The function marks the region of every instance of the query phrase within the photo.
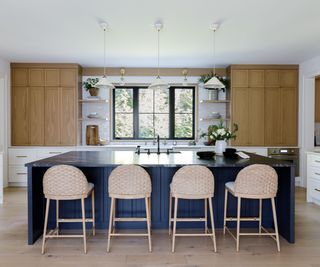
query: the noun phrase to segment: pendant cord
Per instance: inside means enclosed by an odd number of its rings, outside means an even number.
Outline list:
[[[215,34],[216,30],[214,28],[213,33],[213,76],[217,75],[216,74],[216,70],[215,55]]]
[[[160,59],[160,29],[158,29],[157,32],[157,37],[158,41],[157,46],[158,46],[157,63],[158,70],[157,71],[157,76],[160,77],[160,68],[159,70],[160,63],[159,65]]]
[[[104,33],[104,77],[106,77],[106,30],[105,28],[103,29]]]

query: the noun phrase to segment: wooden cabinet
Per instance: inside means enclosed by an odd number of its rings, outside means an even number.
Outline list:
[[[77,136],[78,92],[78,80],[79,66],[71,64],[12,64],[12,141],[12,145],[35,145],[58,146],[76,145],[78,140]]]
[[[315,122],[320,122],[320,78],[317,78],[315,81]]]
[[[231,77],[231,98],[232,122],[238,124],[239,128],[236,140],[232,142],[233,145],[242,146],[293,146],[297,145],[297,124],[298,102],[297,97],[298,75],[297,68],[286,69],[276,65],[274,70],[271,66],[258,65],[245,67],[237,65],[234,69],[231,65],[229,72]],[[319,96],[319,104],[320,102],[320,94]],[[320,119],[320,111],[319,113],[319,121]]]

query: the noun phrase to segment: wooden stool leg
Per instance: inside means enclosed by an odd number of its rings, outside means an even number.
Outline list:
[[[59,235],[59,200],[56,200],[56,225],[57,235]]]
[[[178,202],[178,198],[175,198],[175,199],[174,203],[175,201],[174,214],[174,218],[173,231],[172,246],[172,253],[175,252],[175,244],[176,230],[177,216]]]
[[[151,234],[151,224],[150,211],[149,202],[150,204],[148,197],[146,198],[145,199],[146,212],[147,218],[147,224],[148,234],[149,248],[149,252],[152,252]]]
[[[115,222],[116,214],[116,207],[117,203],[116,199],[114,199],[113,208],[113,218],[112,229],[112,233],[115,233],[116,229],[115,231],[116,227],[116,220]]]
[[[215,229],[213,215],[212,199],[213,198],[209,198],[207,199],[209,203],[210,215],[211,222],[212,234],[213,245],[214,247],[214,252],[218,251],[217,250],[216,246],[216,242]]]
[[[111,204],[110,209],[109,222],[108,239],[107,248],[107,252],[111,251],[110,250],[110,242],[112,229],[113,221],[114,205],[115,198],[111,198]]]
[[[209,232],[208,231],[208,224],[207,219],[208,221],[207,214],[208,216],[207,212],[207,208],[208,210],[207,205],[207,200],[209,201],[209,199],[205,199],[204,200],[204,208],[205,222],[205,233]]]
[[[86,224],[85,219],[86,221],[85,214],[85,205],[84,198],[81,198],[81,202],[82,218],[83,234],[84,249],[84,253],[87,253],[86,238]]]
[[[259,232],[261,235],[262,220],[262,199],[259,199]]]
[[[169,237],[171,234],[171,228],[172,212],[172,194],[170,191],[169,204]]]
[[[237,252],[239,251],[239,247],[240,231],[240,222],[241,206],[241,197],[238,197],[237,204],[237,231],[236,246]]]
[[[92,233],[94,237],[95,235],[95,197],[94,190],[92,190],[92,220],[93,218],[92,227]]]
[[[272,208],[274,223],[276,236],[277,248],[280,253],[280,244],[279,237],[278,228],[277,217],[276,213],[275,200],[273,197],[271,200],[272,206]]]
[[[48,218],[50,203],[50,199],[47,199],[46,206],[45,217],[44,228],[43,235],[42,248],[42,252],[40,253],[44,254],[46,235],[47,226],[48,222]]]
[[[224,236],[226,231],[226,226],[227,210],[228,204],[227,206],[228,198],[228,191],[229,190],[225,189],[225,193],[224,208],[224,216],[223,231]]]

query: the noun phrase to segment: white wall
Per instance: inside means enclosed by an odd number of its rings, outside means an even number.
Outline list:
[[[305,152],[309,151],[314,149],[314,131],[315,119],[314,115],[315,105],[315,84],[314,77],[320,74],[320,56],[304,62],[300,64],[299,69],[299,143],[301,156],[300,157],[301,160],[300,165],[302,181],[302,186],[306,186],[306,156]]]
[[[7,184],[7,169],[5,166],[7,166],[7,151],[8,143],[9,123],[9,116],[8,112],[9,108],[9,99],[10,77],[10,63],[4,59],[0,58],[0,151],[4,152],[3,156],[4,160],[4,175],[3,174],[4,179],[3,184],[6,188]]]

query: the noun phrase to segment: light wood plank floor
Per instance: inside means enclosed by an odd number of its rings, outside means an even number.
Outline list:
[[[243,237],[240,242],[240,253],[235,252],[235,242],[229,235],[223,236],[222,232],[217,230],[217,239],[218,253],[212,253],[212,243],[209,238],[197,237],[183,237],[177,238],[175,255],[171,253],[171,242],[166,232],[160,231],[154,231],[152,236],[153,240],[153,253],[148,253],[147,242],[145,238],[126,237],[113,239],[110,254],[106,253],[107,236],[105,232],[100,232],[94,237],[88,238],[88,255],[83,254],[82,239],[49,240],[45,256],[40,254],[41,244],[39,239],[33,247],[26,244],[27,236],[27,198],[25,189],[12,188],[5,191],[5,203],[0,206],[0,267],[18,266],[31,267],[43,266],[47,267],[56,266],[95,266],[176,266],[223,266],[240,267],[271,266],[276,267],[280,266],[287,267],[320,267],[320,231],[318,231],[320,224],[320,207],[305,202],[305,190],[297,188],[296,211],[296,243],[292,245],[281,239],[281,253],[277,252],[275,242],[269,237]]]

